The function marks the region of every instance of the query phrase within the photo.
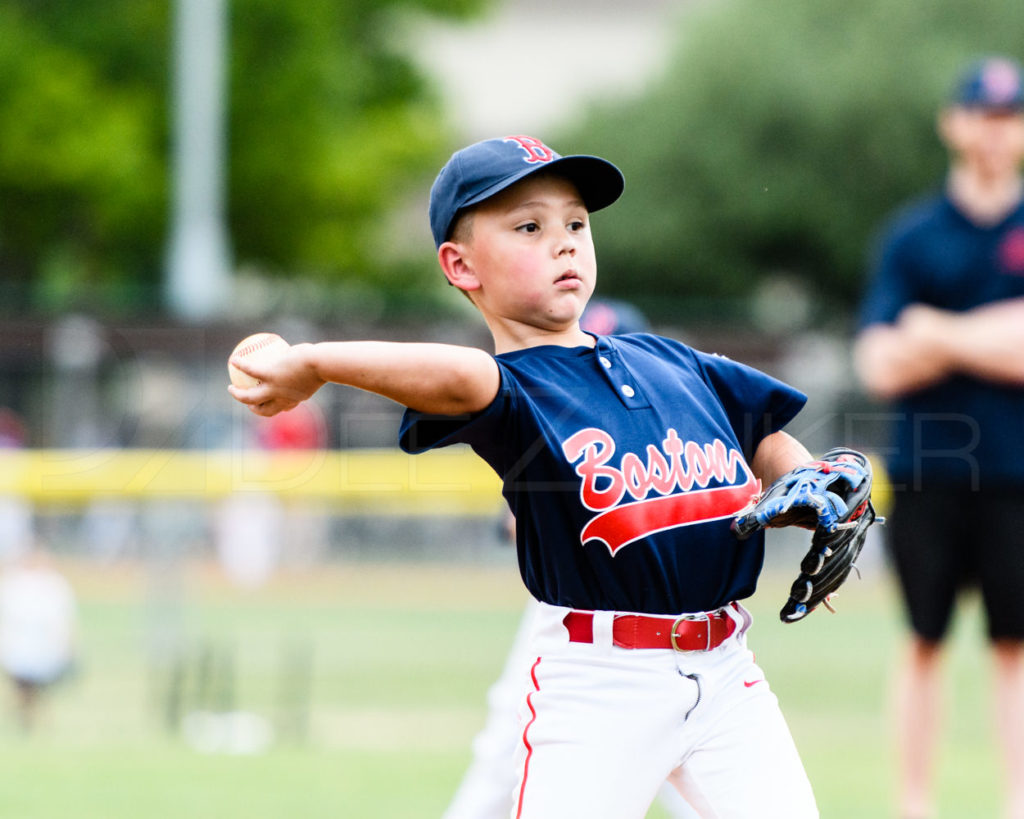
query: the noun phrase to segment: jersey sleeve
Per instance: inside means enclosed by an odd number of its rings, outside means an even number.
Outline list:
[[[796,416],[806,403],[807,396],[789,385],[754,368],[719,355],[705,353],[694,350],[693,353],[705,381],[717,396],[747,459],[751,459],[761,441],[767,436],[782,429]]]
[[[509,375],[502,363],[498,360],[500,380],[498,392],[490,405],[479,412],[454,416],[448,415],[432,415],[409,409],[404,412],[399,434],[399,446],[405,452],[417,454],[433,449],[458,444],[468,444],[492,466],[498,467],[497,459],[504,448],[499,445],[508,426],[508,419],[515,401],[515,392]]]
[[[917,299],[913,292],[912,280],[905,260],[907,255],[907,241],[901,224],[895,224],[881,234],[874,244],[870,262],[871,272],[868,287],[862,300],[858,323],[858,327],[862,329],[872,324],[894,322],[903,308]]]

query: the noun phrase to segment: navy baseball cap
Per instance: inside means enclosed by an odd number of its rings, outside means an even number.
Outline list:
[[[954,105],[970,108],[976,108],[992,110],[1024,110],[1024,84],[1020,65],[1013,60],[1003,57],[987,57],[971,64],[961,76],[955,88],[952,100]]]
[[[579,191],[588,212],[594,212],[611,204],[623,193],[624,177],[615,165],[599,157],[586,155],[561,156],[536,138],[520,135],[484,140],[457,151],[440,171],[431,189],[429,211],[430,224],[436,248],[448,240],[452,224],[460,211],[485,200],[532,174],[544,170],[553,170],[571,181]]]

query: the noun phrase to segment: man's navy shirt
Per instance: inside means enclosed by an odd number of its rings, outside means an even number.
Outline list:
[[[905,305],[919,302],[946,310],[963,311],[996,301],[1024,297],[1024,203],[998,224],[983,227],[967,219],[945,195],[937,195],[907,207],[891,221],[879,244],[874,274],[862,305],[860,326],[894,322]],[[1024,389],[957,375],[903,397],[894,405],[892,438],[887,457],[888,471],[898,487],[922,488],[937,485],[974,489],[1010,484],[1024,486]]]

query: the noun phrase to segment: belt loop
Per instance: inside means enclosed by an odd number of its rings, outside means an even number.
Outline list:
[[[737,627],[732,636],[735,639],[742,641],[747,631],[752,624],[753,618],[749,611],[742,606],[738,601],[735,601],[722,609],[736,624]]]
[[[597,610],[593,612],[593,645],[600,648],[606,654],[610,654],[614,644],[613,626],[615,617],[615,613],[611,611]]]

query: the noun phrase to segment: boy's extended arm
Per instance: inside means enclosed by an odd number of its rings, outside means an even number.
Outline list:
[[[948,311],[921,304],[906,307],[893,325],[874,325],[865,329],[857,339],[854,349],[854,366],[867,391],[881,398],[893,398],[935,383],[955,373],[959,373],[998,383],[1024,385],[1024,298],[1015,298],[961,312]]]
[[[246,389],[229,386],[230,394],[257,414],[269,416],[291,409],[329,382],[348,385],[379,394],[413,409],[432,414],[455,415],[482,410],[490,404],[497,392],[500,380],[497,364],[489,354],[476,348],[444,344],[356,341],[293,345],[284,355],[267,362],[254,364],[232,359],[236,367],[261,381],[259,385]]]

